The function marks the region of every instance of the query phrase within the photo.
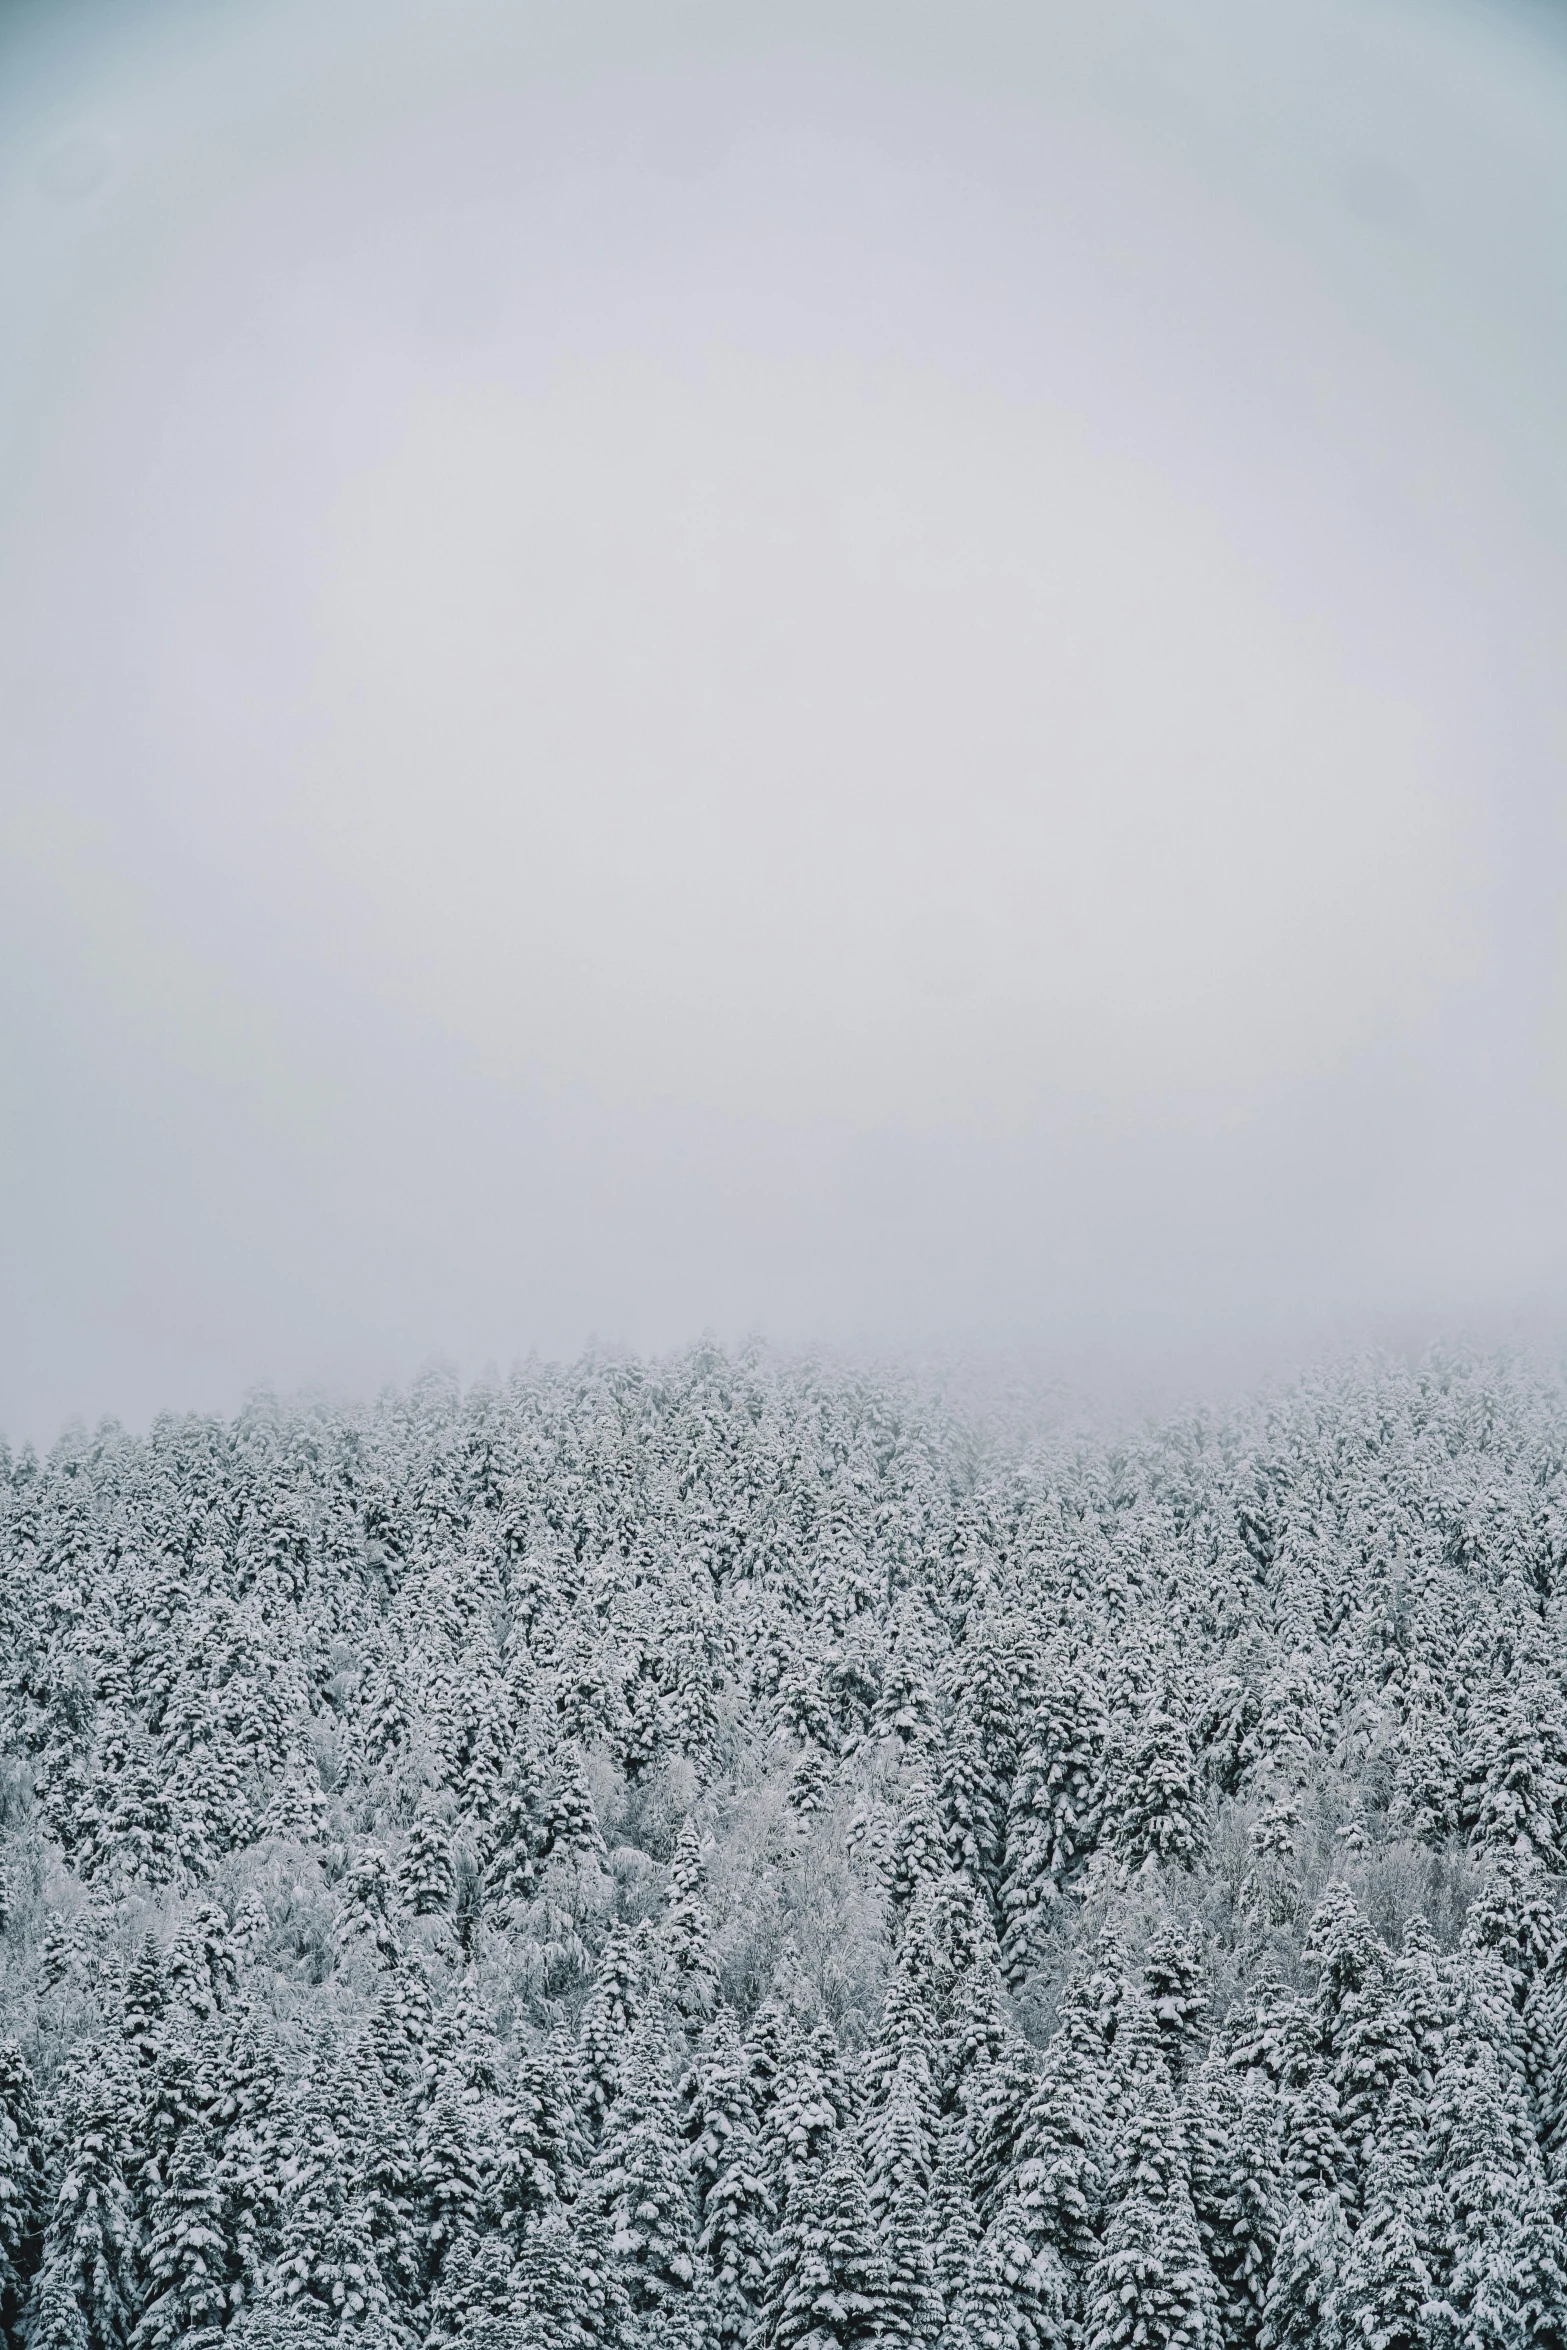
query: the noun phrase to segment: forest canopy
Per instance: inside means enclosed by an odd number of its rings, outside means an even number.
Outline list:
[[[598,1355],[467,1388],[439,1373],[363,1408],[256,1397],[237,1416],[69,1431],[45,1458],[0,1448],[0,2335],[31,2350],[282,2349],[335,2340],[507,2350],[840,2350],[874,2342],[940,2350],[1567,2345],[1567,1384],[1536,1362],[1461,1354],[1337,1363],[1249,1403],[1128,1431],[1036,1426],[914,1372],[707,1346],[658,1362]]]

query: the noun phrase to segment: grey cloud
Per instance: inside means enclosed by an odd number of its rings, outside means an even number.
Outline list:
[[[656,1346],[709,1326],[827,1337],[1005,1339],[1061,1363],[1198,1364],[1376,1323],[1554,1313],[1567,1275],[1553,1177],[1564,1137],[1562,858],[1567,360],[1558,233],[1567,169],[1567,55],[1549,21],[1521,11],[1331,5],[787,11],[230,6],[15,12],[4,33],[0,264],[17,363],[0,398],[0,653],[8,718],[1,786],[0,1425],[47,1436],[66,1412],[230,1401],[252,1378],[373,1380],[442,1349],[470,1363],[604,1333]]]

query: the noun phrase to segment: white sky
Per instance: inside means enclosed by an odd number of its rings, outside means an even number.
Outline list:
[[[1393,1323],[1557,1311],[1567,1284],[1563,819],[1567,787],[1567,40],[1560,17],[1430,0],[1028,0],[1028,5],[544,6],[525,0],[259,0],[89,8],[53,0],[0,30],[0,1427],[47,1438],[67,1413],[229,1403],[254,1379],[373,1381],[440,1349],[462,1360],[721,1333],[1020,1339],[1055,1360],[1187,1361]]]

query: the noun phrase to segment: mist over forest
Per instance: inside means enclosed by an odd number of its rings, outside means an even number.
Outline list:
[[[0,2350],[1567,2350],[1567,176],[1567,13],[1523,0],[0,0]]]
[[[1567,1641],[1567,1380],[1517,1354],[1341,1359],[1244,1404],[1098,1431],[983,1402],[925,1372],[709,1344],[658,1360],[600,1353],[467,1388],[440,1372],[361,1407],[254,1396],[234,1419],[171,1415],[0,1454],[0,1619],[4,1619],[0,1978],[0,2332],[31,2350],[379,2343],[514,2350],[1049,2350],[1561,2345],[1567,2338]]]

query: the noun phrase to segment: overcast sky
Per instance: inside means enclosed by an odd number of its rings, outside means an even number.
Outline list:
[[[1443,0],[1017,0],[1017,4],[346,0],[14,5],[0,41],[0,1428],[47,1439],[67,1415],[232,1404],[252,1381],[375,1383],[438,1351],[461,1362],[760,1329],[783,1339],[1005,1338],[1060,1360],[1184,1361],[1396,1326],[1558,1311],[1567,1297],[1567,19]]]

